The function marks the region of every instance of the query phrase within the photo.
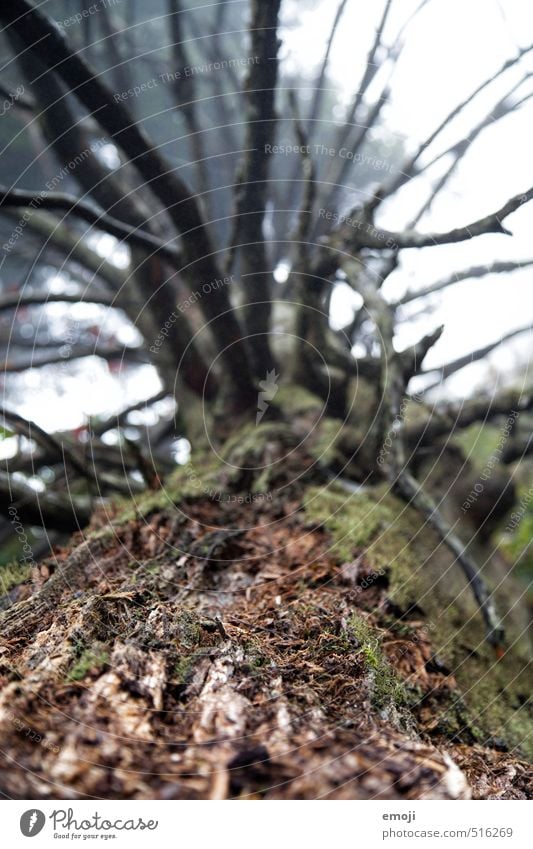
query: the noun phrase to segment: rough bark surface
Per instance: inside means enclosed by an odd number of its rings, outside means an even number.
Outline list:
[[[91,527],[3,598],[0,653],[0,734],[7,767],[0,791],[14,798],[256,798],[519,799],[533,796],[533,773],[527,754],[526,655],[520,609],[515,606],[508,627],[510,646],[504,658],[497,662],[483,639],[483,623],[451,557],[415,512],[377,486],[349,493],[321,478],[316,461],[324,434],[298,448],[298,415],[289,426],[271,422],[244,429],[224,447],[222,463],[198,455],[159,491],[93,516]],[[486,579],[501,584],[500,600],[515,589],[497,555],[486,565]],[[268,461],[268,475],[242,471]]]

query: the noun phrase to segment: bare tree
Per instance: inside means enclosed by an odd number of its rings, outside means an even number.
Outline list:
[[[82,528],[98,503],[96,527],[115,528],[111,495],[129,492],[135,514],[139,492],[147,486],[153,499],[164,498],[168,460],[125,440],[120,451],[101,440],[106,431],[122,428],[132,413],[172,397],[177,404],[180,432],[193,446],[193,471],[215,455],[224,460],[203,490],[242,499],[278,487],[302,505],[309,487],[320,486],[346,496],[382,486],[411,508],[463,574],[484,619],[486,639],[500,657],[507,646],[494,576],[485,577],[484,553],[476,550],[477,527],[465,531],[431,475],[447,462],[450,435],[475,423],[512,420],[513,439],[500,459],[502,468],[530,451],[519,424],[532,408],[532,394],[505,391],[459,404],[445,400],[433,406],[430,394],[413,395],[412,380],[428,374],[430,389],[473,362],[484,359],[498,344],[528,330],[527,325],[465,356],[425,371],[424,360],[442,334],[439,326],[404,351],[395,343],[407,303],[421,303],[463,280],[510,274],[533,261],[498,261],[438,275],[436,281],[393,300],[385,296],[383,284],[401,265],[404,252],[469,241],[488,234],[510,237],[510,217],[533,199],[531,186],[472,221],[463,221],[460,208],[454,228],[433,233],[423,226],[424,217],[447,186],[470,147],[488,127],[527,106],[528,72],[473,125],[468,136],[450,144],[448,132],[459,115],[463,120],[510,70],[520,68],[531,48],[522,48],[464,98],[378,186],[362,168],[360,185],[350,177],[350,162],[372,150],[371,130],[383,124],[396,68],[414,19],[431,4],[425,0],[395,33],[388,22],[394,0],[384,2],[367,58],[342,121],[331,124],[327,92],[329,63],[347,3],[339,3],[307,109],[294,84],[285,84],[278,60],[281,2],[250,2],[246,53],[228,54],[220,39],[232,4],[216,3],[210,36],[201,35],[197,16],[176,0],[166,2],[162,25],[168,34],[169,71],[161,70],[152,50],[144,58],[154,76],[139,84],[135,62],[127,62],[139,33],[135,16],[122,33],[110,7],[93,19],[92,50],[78,49],[45,13],[47,4],[11,0],[0,9],[5,36],[30,93],[15,107],[32,119],[60,162],[81,160],[69,175],[79,193],[21,188],[14,182],[0,187],[0,208],[12,227],[19,221],[58,255],[84,269],[89,283],[79,294],[9,292],[0,299],[1,313],[82,301],[122,312],[144,338],[141,347],[78,340],[69,351],[69,359],[92,357],[155,365],[163,388],[152,397],[91,430],[86,449],[64,433],[49,434],[5,404],[5,424],[35,448],[31,459],[21,450],[0,481],[3,511],[15,504],[25,522],[64,531]],[[31,634],[63,595],[63,584],[76,585],[87,562],[106,555],[101,531],[68,559],[63,575],[51,579],[32,610],[23,607],[25,629]],[[151,138],[139,111],[139,96],[166,99],[161,111],[178,122],[190,183],[183,176],[182,162],[172,155],[172,139]],[[430,179],[427,197],[398,230],[382,226],[381,211],[411,182]],[[240,532],[218,528],[206,535],[201,556],[191,538],[187,554],[224,562]],[[340,331],[331,329],[331,295],[338,284],[349,285],[361,303]],[[108,234],[131,251],[127,271],[97,256],[88,235]],[[64,361],[54,347],[27,356],[5,362],[7,373]],[[57,469],[56,485],[36,495],[23,480],[42,467]],[[93,143],[96,137],[113,146],[121,163],[114,171],[104,164]],[[512,503],[512,485],[506,475],[489,513]],[[21,625],[17,606],[5,614],[4,632],[10,639]],[[101,43],[111,65],[103,71],[89,60]],[[327,124],[330,164],[318,155],[315,143],[327,138],[320,125]],[[228,637],[217,617],[200,626]],[[129,586],[107,599],[132,599],[136,591]],[[191,571],[189,592],[202,592],[201,580]],[[168,427],[158,428],[146,444],[168,437]],[[284,157],[287,127],[296,155]],[[268,522],[260,500],[253,521]],[[153,697],[156,711],[163,708],[161,693]],[[213,121],[218,121],[216,142],[210,137]],[[331,515],[318,526],[330,529]],[[199,52],[204,64],[193,70]],[[276,283],[281,265],[286,279]],[[227,71],[230,89],[220,81]],[[187,478],[179,479],[189,497]],[[238,612],[229,624],[238,628]]]

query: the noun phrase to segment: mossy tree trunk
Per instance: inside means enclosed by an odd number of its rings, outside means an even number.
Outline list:
[[[347,435],[342,421],[318,416],[322,403],[301,390],[281,387],[278,409],[267,422],[245,424],[222,446],[195,454],[162,488],[136,501],[123,500],[95,515],[89,529],[10,592],[10,607],[2,615],[0,729],[10,768],[4,772],[1,790],[10,797],[225,798],[458,798],[481,797],[524,798],[532,786],[528,757],[527,650],[523,636],[524,611],[516,603],[516,588],[499,555],[488,557],[484,577],[498,589],[509,636],[509,650],[499,662],[484,638],[484,628],[473,598],[447,549],[414,511],[376,482],[347,490],[342,477],[332,482],[323,471]]]

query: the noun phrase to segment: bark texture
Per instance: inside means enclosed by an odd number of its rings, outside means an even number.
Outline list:
[[[15,798],[371,798],[408,799],[525,798],[531,796],[533,772],[528,764],[527,641],[524,636],[524,610],[516,602],[516,589],[498,553],[486,559],[484,580],[497,587],[508,637],[508,652],[498,661],[484,639],[484,627],[463,577],[448,551],[416,512],[380,486],[353,487],[351,492],[325,478],[320,466],[339,422],[316,419],[309,399],[290,390],[293,406],[290,423],[271,421],[245,426],[220,450],[220,460],[200,453],[156,491],[136,501],[123,500],[94,516],[89,530],[37,567],[2,600],[0,731],[8,767],[2,778],[1,792]]]

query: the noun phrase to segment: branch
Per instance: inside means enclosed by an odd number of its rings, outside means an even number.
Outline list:
[[[21,86],[22,92],[19,88],[15,93],[0,83],[0,95],[14,107],[26,110],[33,113],[35,110],[35,102],[32,97],[27,97],[24,92],[24,86]]]
[[[102,257],[91,248],[81,234],[51,214],[45,213],[35,213],[27,217],[26,224],[27,228],[36,234],[46,239],[45,247],[51,246],[64,254],[68,262],[79,263],[86,270],[97,276],[110,287],[113,292],[121,292],[127,280],[125,273],[110,261]],[[17,208],[3,213],[16,220],[18,215]],[[87,289],[83,295],[87,294]]]
[[[308,128],[307,133],[309,141],[312,140],[316,126],[316,120],[320,113],[324,94],[324,88],[330,56],[335,35],[345,10],[348,0],[340,0],[333,22],[322,63],[314,87],[314,97],[307,118]]]
[[[375,250],[392,250],[427,247],[452,243],[468,240],[481,235],[492,233],[511,235],[510,231],[503,226],[502,221],[508,216],[533,198],[533,187],[525,192],[517,195],[508,200],[499,210],[473,222],[468,225],[445,232],[428,233],[426,234],[408,230],[396,232],[382,229],[375,226],[363,218],[341,217],[331,214],[331,218],[336,218],[347,225],[344,231],[346,242],[357,248],[371,248]],[[322,217],[327,217],[328,213],[324,210],[320,210]],[[355,231],[351,236],[349,230]]]
[[[442,541],[452,552],[470,584],[487,628],[487,640],[498,651],[502,650],[503,630],[490,595],[476,566],[430,497],[407,469],[403,423],[404,419],[401,413],[402,405],[406,395],[408,376],[405,371],[402,355],[396,352],[393,345],[394,327],[394,312],[382,296],[376,283],[362,280],[360,284],[361,292],[377,328],[381,349],[380,415],[378,421],[378,434],[382,446],[386,444],[387,434],[394,433],[389,452],[385,452],[381,449],[377,459],[377,464],[390,484],[406,501],[414,506],[437,533]],[[352,260],[346,264],[345,269],[348,277],[359,268]],[[422,342],[426,348],[437,334],[433,334]]]
[[[508,99],[511,93],[517,89],[530,75],[528,74],[504,96],[488,114],[470,132],[467,138],[462,139],[451,146],[417,171],[414,176],[418,177],[425,172],[441,159],[447,156],[453,156],[452,161],[449,166],[439,178],[433,187],[429,196],[410,223],[409,227],[415,227],[423,216],[431,207],[436,197],[448,183],[466,154],[482,131],[488,127],[492,127],[499,120],[514,112],[533,96],[533,94],[529,94],[516,103],[510,103]]]
[[[94,346],[85,348],[73,348],[66,357],[59,354],[32,359],[31,361],[22,363],[6,360],[0,364],[1,371],[5,373],[18,373],[32,369],[69,362],[75,359],[80,359],[88,357],[97,357],[107,361],[120,360],[128,363],[151,364],[151,358],[141,349],[127,348],[123,347],[107,349]]]
[[[210,239],[194,195],[152,144],[144,132],[133,120],[123,103],[114,99],[113,94],[77,53],[72,52],[57,27],[28,0],[13,0],[9,4],[0,6],[0,19],[14,30],[26,46],[34,52],[48,69],[59,75],[76,96],[132,162],[152,192],[164,206],[182,236],[186,263],[185,271],[195,280],[214,281],[220,278]],[[251,403],[256,396],[242,348],[240,327],[232,309],[226,288],[213,286],[208,297],[200,299],[199,305],[205,317],[210,323],[210,328],[241,403]],[[224,321],[215,321],[223,315]]]
[[[306,121],[307,129],[303,131],[307,134],[307,145],[311,142],[315,134],[322,105],[327,72],[333,41],[347,4],[347,0],[341,0],[337,9],[327,43],[325,52],[320,69],[314,85],[314,97]],[[300,166],[298,159],[294,164],[287,182],[287,194],[284,203],[286,211],[290,214],[296,204],[299,188],[299,182],[298,178]]]
[[[425,336],[411,348],[401,354],[402,358],[405,362],[404,371],[406,378],[406,385],[410,378],[419,372],[425,358],[431,349],[438,341],[441,337],[444,330],[444,325],[441,325],[433,331]]]
[[[522,59],[524,55],[533,50],[533,45],[525,48],[521,48],[515,57],[506,61],[492,77],[482,83],[462,101],[454,107],[437,127],[419,146],[413,155],[399,168],[397,176],[387,183],[383,184],[374,192],[374,196],[365,206],[365,214],[371,216],[384,199],[391,195],[416,175],[416,166],[420,158],[426,150],[436,139],[445,128],[483,91],[493,82]]]
[[[496,348],[519,335],[526,332],[531,332],[532,328],[531,324],[529,324],[509,332],[496,341],[488,344],[467,354],[441,366],[438,366],[419,373],[422,376],[437,372],[439,373],[439,379],[424,388],[424,393],[441,385],[442,382],[460,370],[467,366],[484,358]]]
[[[72,195],[56,192],[43,192],[35,193],[31,191],[19,190],[10,190],[0,184],[0,208],[27,207],[33,210],[42,209],[63,211],[67,214],[73,214],[85,221],[122,241],[129,243],[158,254],[171,262],[174,267],[179,266],[183,260],[181,253],[173,246],[150,234],[129,226],[98,209],[88,202],[79,199]]]
[[[521,261],[496,261],[490,264],[479,266],[473,266],[454,273],[447,277],[419,290],[412,290],[407,292],[399,299],[391,304],[395,308],[404,305],[420,298],[423,298],[436,293],[463,280],[481,278],[493,274],[499,274],[508,273],[526,268],[533,265],[533,259],[526,259]]]
[[[37,443],[45,450],[45,455],[52,459],[52,463],[59,461],[65,470],[68,465],[78,474],[96,487],[95,492],[101,494],[102,489],[121,492],[130,495],[132,490],[136,488],[136,482],[125,479],[125,475],[118,476],[109,473],[109,468],[105,466],[103,471],[97,471],[95,464],[88,462],[87,458],[83,458],[74,446],[53,434],[46,432],[32,420],[26,419],[12,411],[1,408],[0,414],[16,432]]]
[[[435,530],[439,537],[452,552],[463,571],[471,587],[486,625],[487,631],[486,639],[495,649],[498,655],[502,652],[504,637],[504,631],[496,610],[493,599],[484,582],[474,561],[467,552],[462,542],[452,531],[450,526],[439,511],[436,504],[424,491],[420,485],[408,471],[402,468],[395,482],[396,488],[408,503],[412,505],[425,517],[427,524]]]
[[[467,428],[473,424],[479,423],[483,424],[503,416],[508,416],[514,412],[518,413],[533,410],[533,394],[519,393],[511,391],[489,398],[478,398],[464,402],[452,404],[441,404],[436,406],[431,417],[424,423],[406,428],[406,439],[410,445],[417,449],[431,445],[442,436],[448,437],[456,431]]]
[[[130,405],[119,413],[108,419],[91,427],[91,432],[96,435],[99,436],[108,431],[122,426],[131,412],[142,410],[168,397],[168,393],[164,389],[152,396],[139,402]]]
[[[274,105],[278,73],[278,52],[279,44],[277,36],[278,16],[281,0],[252,0],[250,28],[251,52],[255,60],[250,66],[245,88],[248,108],[245,148],[248,152],[237,180],[237,204],[234,241],[239,243],[243,288],[254,292],[245,294],[243,310],[246,330],[251,342],[253,372],[258,378],[274,367],[269,341],[270,306],[272,283],[266,251],[263,227],[268,195],[268,175],[271,156],[267,150],[274,137],[276,115]]]
[[[191,151],[191,159],[195,164],[202,201],[206,206],[209,219],[209,190],[210,184],[201,124],[198,120],[195,94],[196,78],[193,74],[189,76],[182,76],[177,84],[172,85],[171,89],[175,96],[175,101],[184,118],[185,124],[189,133],[189,143]],[[173,58],[176,68],[184,68],[191,66],[182,29],[182,17],[184,13],[180,0],[168,0],[168,16],[170,20]]]
[[[345,183],[349,171],[352,167],[355,160],[355,156],[363,145],[369,132],[375,125],[378,120],[383,108],[388,101],[390,96],[390,90],[385,87],[370,109],[364,121],[356,128],[356,132],[354,138],[347,145],[350,155],[343,158],[339,158],[336,171],[331,176],[331,187],[329,192],[323,205],[330,206],[334,205],[340,189],[346,188]]]
[[[356,114],[362,103],[366,93],[380,66],[376,61],[378,51],[382,44],[382,39],[383,33],[388,17],[393,0],[386,0],[382,14],[375,35],[374,40],[367,57],[364,74],[360,85],[350,106],[345,123],[340,129],[337,135],[337,150],[340,149],[345,142],[352,128]]]
[[[46,451],[50,452],[58,459],[66,460],[74,470],[84,477],[87,477],[87,467],[85,463],[76,451],[74,447],[63,441],[59,441],[52,435],[42,429],[37,423],[32,420],[27,419],[3,407],[0,410],[0,415],[14,428],[17,433],[21,434],[30,440],[33,440],[42,446]]]
[[[306,256],[307,241],[312,223],[312,213],[316,191],[316,169],[315,164],[309,152],[309,137],[300,120],[296,94],[293,90],[289,90],[289,105],[293,115],[294,128],[296,137],[301,153],[301,158],[304,186],[303,195],[296,229],[293,239],[297,246],[300,255],[299,262],[304,263]]]
[[[124,169],[112,171],[97,156],[97,146],[103,140],[94,138],[98,126],[96,122],[92,132],[85,128],[87,121],[85,116],[80,117],[70,103],[70,94],[57,76],[47,72],[47,68],[33,52],[27,50],[13,31],[6,30],[6,35],[12,45],[25,77],[32,89],[39,108],[36,118],[42,126],[47,144],[47,149],[51,147],[60,162],[76,162],[76,167],[70,171],[85,194],[89,194],[101,208],[129,226],[142,227],[151,217],[150,208],[141,200],[138,186],[128,186],[125,192],[118,175],[123,175]],[[60,178],[52,180],[52,190]]]
[[[77,498],[73,499],[70,495],[60,496],[54,493],[40,493],[21,480],[14,480],[12,475],[0,471],[0,511],[5,515],[11,516],[9,509],[16,509],[16,516],[25,524],[36,527],[53,528],[60,531],[68,533],[80,530],[88,524],[91,514],[90,505],[88,499]]]

